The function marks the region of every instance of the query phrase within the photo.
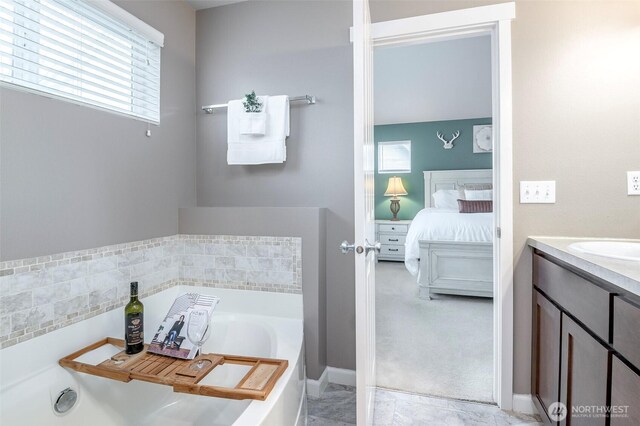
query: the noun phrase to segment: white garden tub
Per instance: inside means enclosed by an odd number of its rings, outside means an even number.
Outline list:
[[[266,401],[239,401],[174,393],[170,387],[135,381],[124,383],[64,369],[57,364],[60,358],[106,336],[121,337],[123,328],[123,311],[118,309],[58,330],[0,351],[0,424],[9,426],[28,425],[152,425],[156,426],[215,425],[253,426],[260,425],[304,425],[306,414],[303,344],[302,295],[192,287],[174,287],[142,300],[145,306],[145,341],[152,335],[176,296],[190,291],[216,295],[222,298],[212,318],[212,333],[203,350],[209,352],[288,359],[289,366],[274,388]],[[246,367],[223,365],[206,378],[206,382],[233,386],[244,374]],[[53,403],[61,391],[69,387],[78,392],[78,403],[63,416],[54,412]]]

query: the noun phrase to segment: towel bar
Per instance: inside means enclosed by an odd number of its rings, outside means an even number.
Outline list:
[[[291,102],[305,102],[308,104],[316,104],[316,97],[311,95],[303,95],[301,96],[290,97],[289,100]],[[226,104],[214,104],[212,105],[202,106],[202,110],[207,114],[213,114],[216,109],[226,109],[228,105]]]

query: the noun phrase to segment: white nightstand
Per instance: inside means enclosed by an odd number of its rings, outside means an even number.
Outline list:
[[[401,220],[397,221],[385,220],[376,220],[376,240],[381,243],[381,250],[378,256],[378,260],[404,261],[405,251],[405,247],[404,245],[411,220]]]

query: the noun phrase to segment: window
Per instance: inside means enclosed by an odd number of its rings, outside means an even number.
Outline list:
[[[160,55],[163,42],[163,35],[106,0],[91,2],[80,0],[0,0],[0,83],[5,86],[38,93],[126,115],[157,124],[160,120]]]
[[[378,173],[411,173],[411,141],[390,141],[388,142],[378,142]]]

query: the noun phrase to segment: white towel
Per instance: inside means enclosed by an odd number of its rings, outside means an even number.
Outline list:
[[[264,112],[243,112],[240,122],[239,126],[240,134],[264,135],[266,131],[267,114],[263,111]]]
[[[242,112],[239,124],[240,134],[264,135],[266,131],[267,114],[266,112],[268,105],[268,100],[269,96],[259,96],[258,99],[262,104],[262,112]]]
[[[280,96],[270,96],[266,105],[267,121],[264,135],[240,134],[240,120],[244,112],[242,100],[233,100],[228,103],[228,113],[227,122],[228,144],[227,161],[229,165],[249,165],[275,163],[283,163],[286,159],[286,150],[285,141],[290,132],[289,115],[289,98],[285,95]]]

